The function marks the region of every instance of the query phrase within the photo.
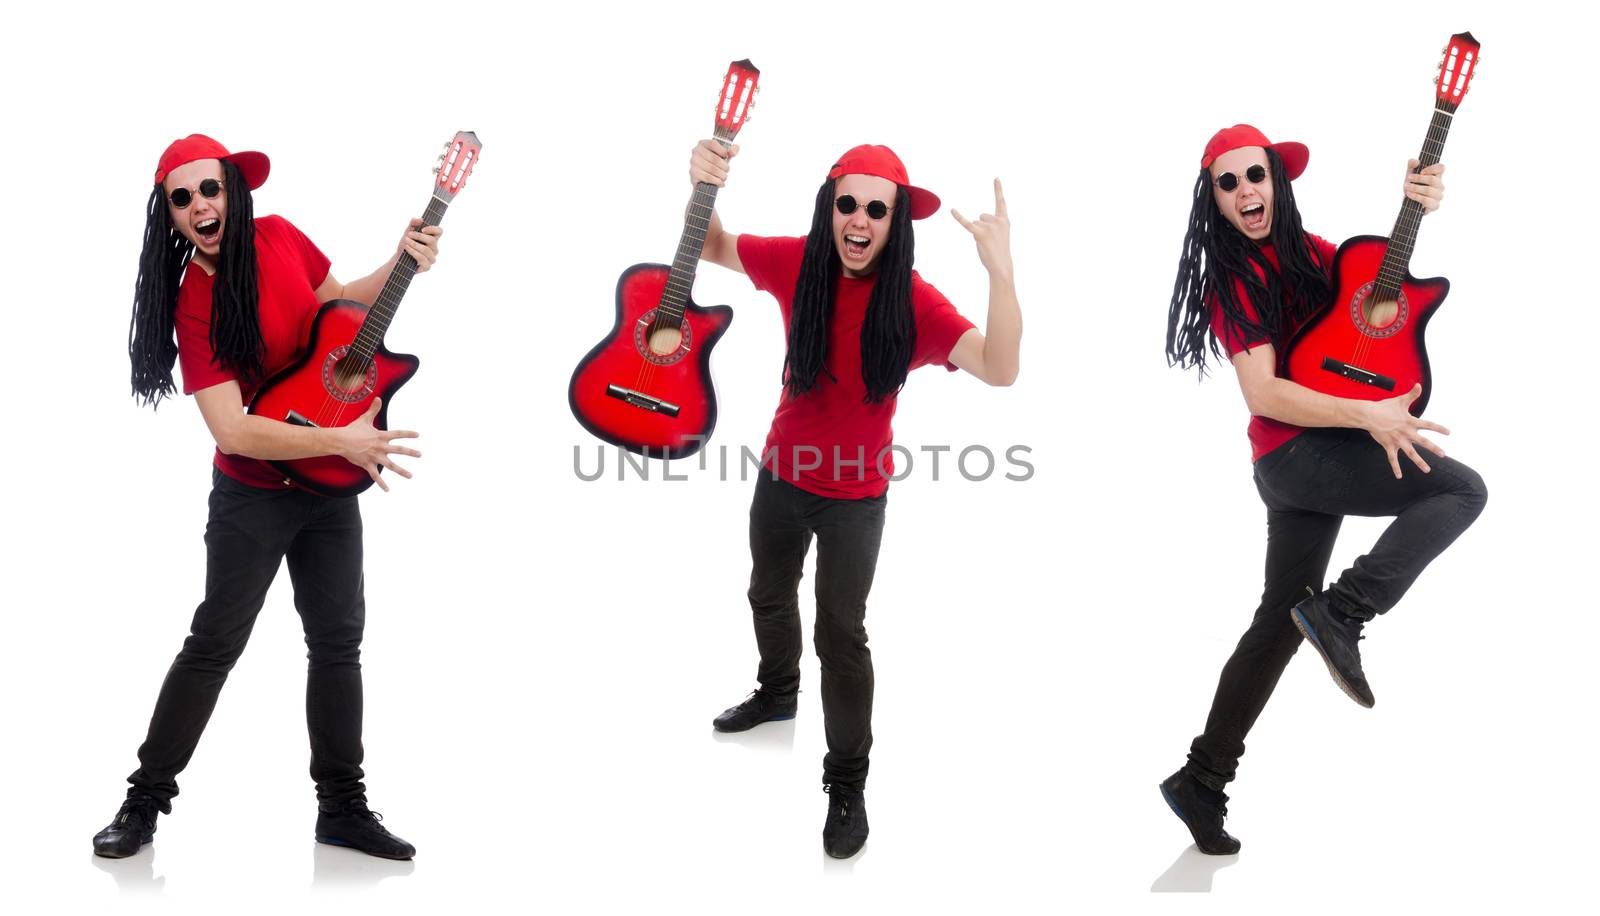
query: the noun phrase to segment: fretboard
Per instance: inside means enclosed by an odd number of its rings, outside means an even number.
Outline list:
[[[702,182],[696,184],[685,215],[685,223],[661,300],[656,321],[673,325],[682,320],[686,304],[690,297],[698,264],[709,229],[718,190],[717,186]],[[731,145],[731,140],[719,127],[714,137],[725,149]]]
[[[362,358],[370,358],[382,342],[389,326],[416,272],[416,260],[408,253],[402,252],[375,301],[370,305],[365,319],[351,347],[353,353]],[[433,195],[421,219],[424,226],[438,226],[448,206],[448,201]]]
[[[1378,274],[1374,295],[1381,301],[1397,296],[1403,280],[1408,273],[1409,263],[1424,212],[1422,205],[1406,197],[1391,235],[1389,244]],[[1439,163],[1457,104],[1435,99],[1435,110],[1418,159],[1422,168]]]

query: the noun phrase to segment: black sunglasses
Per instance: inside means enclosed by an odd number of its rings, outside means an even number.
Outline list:
[[[881,200],[876,199],[864,204],[867,215],[874,220],[882,220],[893,208]],[[852,195],[842,195],[836,199],[835,204],[839,213],[843,215],[849,215],[855,212],[860,205]]]
[[[1232,172],[1225,172],[1214,179],[1216,186],[1225,192],[1233,192],[1239,185],[1240,177]],[[1251,184],[1259,184],[1267,178],[1267,171],[1265,166],[1257,164],[1249,167],[1245,172],[1245,177]]]
[[[221,180],[210,178],[201,181],[197,189],[200,195],[208,200],[214,199],[223,191],[223,184]],[[188,207],[193,201],[193,194],[188,188],[180,187],[172,190],[169,195],[169,199],[173,207],[180,210]]]

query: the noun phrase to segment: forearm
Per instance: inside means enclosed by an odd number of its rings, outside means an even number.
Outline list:
[[[386,263],[367,276],[345,284],[336,298],[347,299],[369,305],[375,301],[400,258],[400,253],[396,252]]]
[[[1338,397],[1321,393],[1286,379],[1274,377],[1263,381],[1246,401],[1252,414],[1303,427],[1325,427],[1366,428],[1373,402]]]
[[[339,454],[336,428],[306,427],[241,413],[235,421],[229,422],[225,430],[213,430],[213,435],[220,450],[227,454],[269,461],[283,461]]]
[[[1007,386],[1013,384],[1020,370],[1020,341],[1022,330],[1022,317],[1013,279],[1008,273],[991,272],[988,313],[986,321],[983,360],[988,382],[993,385]]]

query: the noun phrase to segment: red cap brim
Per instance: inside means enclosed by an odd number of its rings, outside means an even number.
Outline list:
[[[941,201],[939,197],[931,192],[924,189],[912,186],[907,186],[912,220],[919,220],[929,217],[938,212],[941,206]]]
[[[1309,161],[1309,150],[1306,145],[1298,142],[1282,142],[1272,144],[1272,148],[1276,151],[1283,162],[1289,180],[1297,179],[1304,171]]]
[[[255,190],[264,184],[270,172],[270,160],[265,154],[253,151],[235,152],[223,158],[233,163],[240,171],[250,189]]]

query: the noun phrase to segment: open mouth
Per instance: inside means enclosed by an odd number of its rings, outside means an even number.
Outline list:
[[[198,222],[195,226],[195,231],[204,244],[214,244],[219,240],[221,224],[220,219],[211,218]]]
[[[1247,229],[1254,231],[1265,228],[1267,215],[1263,203],[1253,203],[1243,208],[1240,212],[1241,217]]]
[[[863,259],[871,243],[870,239],[861,236],[848,234],[844,236],[846,256],[852,259]]]

